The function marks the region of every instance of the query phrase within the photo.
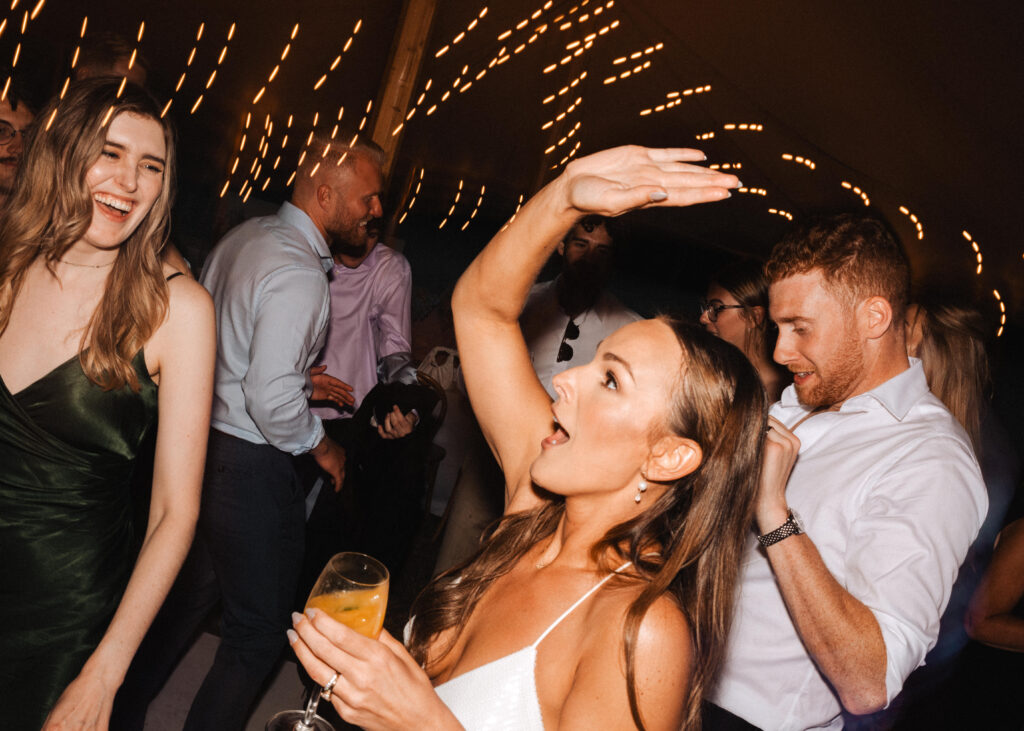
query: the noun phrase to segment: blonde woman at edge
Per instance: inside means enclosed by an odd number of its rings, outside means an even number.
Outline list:
[[[167,237],[174,173],[174,137],[156,102],[145,91],[116,79],[81,81],[37,117],[52,123],[35,131],[25,154],[18,188],[0,228],[0,623],[0,701],[5,729],[106,729],[115,695],[135,651],[171,585],[189,547],[197,516],[211,402],[215,347],[212,300],[198,284],[159,261]],[[136,556],[129,488],[135,453],[159,414],[149,523]]]
[[[504,518],[470,563],[439,576],[416,601],[408,650],[384,632],[379,642],[365,639],[318,612],[297,616],[289,637],[299,658],[345,720],[370,729],[430,728],[435,729],[673,729],[699,727],[700,703],[721,656],[730,620],[741,549],[751,534],[751,518],[766,419],[766,402],[755,371],[739,351],[696,327],[658,318],[629,324],[603,340],[593,361],[555,376],[553,405],[535,375],[516,319],[534,278],[565,232],[585,213],[614,216],[639,207],[687,205],[724,199],[738,179],[691,164],[705,159],[697,150],[624,147],[579,159],[532,199],[475,260],[458,283],[453,300],[456,329],[468,392],[484,433],[506,475],[507,505]]]

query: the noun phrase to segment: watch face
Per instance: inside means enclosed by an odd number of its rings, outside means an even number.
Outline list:
[[[790,516],[799,533],[805,533],[805,526],[803,520],[795,510],[790,509]]]

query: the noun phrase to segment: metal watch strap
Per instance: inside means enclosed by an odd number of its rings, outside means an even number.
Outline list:
[[[765,534],[758,536],[758,540],[762,546],[766,548],[787,538],[793,535],[798,535],[803,533],[794,516],[793,512],[790,510],[786,521],[779,527]]]

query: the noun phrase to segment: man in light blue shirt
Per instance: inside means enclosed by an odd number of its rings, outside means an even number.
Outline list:
[[[358,142],[352,147],[319,138],[310,143],[307,163],[298,169],[292,199],[275,215],[249,220],[229,232],[211,253],[200,281],[215,298],[218,338],[214,399],[202,502],[196,540],[185,568],[135,660],[119,700],[141,707],[141,714],[177,660],[177,654],[219,597],[223,604],[222,640],[213,665],[192,705],[185,728],[242,729],[256,695],[283,650],[303,551],[304,497],[292,465],[292,455],[309,453],[340,489],[344,474],[345,452],[325,434],[320,418],[309,411],[309,397],[345,399],[335,379],[331,394],[313,386],[309,370],[324,344],[330,309],[327,273],[332,267],[332,246],[366,237],[366,223],[381,215],[382,153],[374,144]]]

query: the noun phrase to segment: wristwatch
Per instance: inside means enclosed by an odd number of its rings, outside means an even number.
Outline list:
[[[758,536],[758,540],[762,546],[766,548],[779,542],[793,535],[799,535],[805,533],[803,523],[799,516],[793,509],[789,509],[787,520],[779,527],[767,533]]]

